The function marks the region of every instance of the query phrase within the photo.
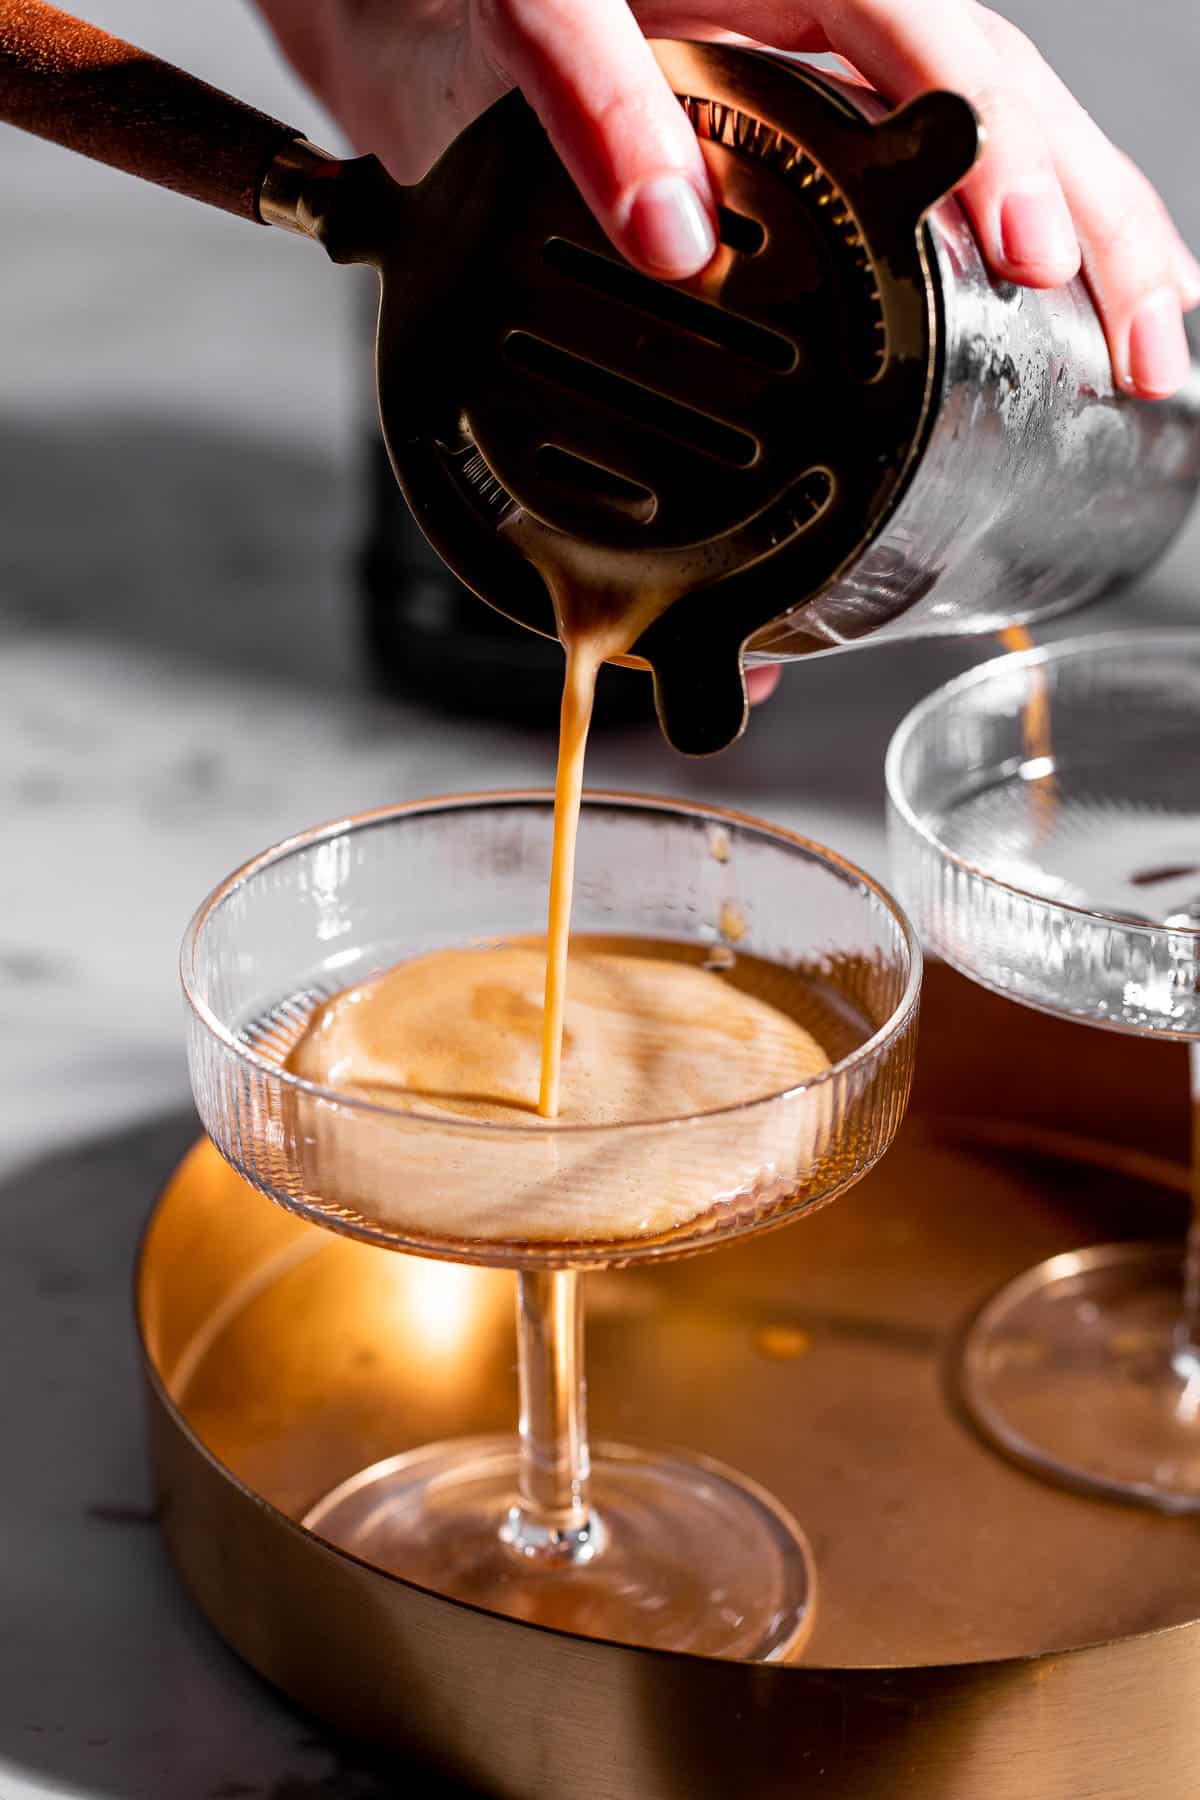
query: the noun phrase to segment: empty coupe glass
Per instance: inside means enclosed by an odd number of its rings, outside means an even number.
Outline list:
[[[940,688],[909,715],[893,738],[887,766],[893,870],[897,887],[928,947],[968,977],[1030,1006],[1162,1042],[1189,1043],[1193,1104],[1200,1119],[1200,631],[1097,635],[998,659]],[[967,1406],[988,1436],[1025,1464],[1084,1488],[1178,1512],[1200,1510],[1200,1226],[1193,1222],[1188,1246],[1119,1243],[1062,1254],[1021,1275],[984,1307],[965,1340],[961,1382]],[[1193,1187],[1200,1215],[1200,1173],[1194,1166]]]

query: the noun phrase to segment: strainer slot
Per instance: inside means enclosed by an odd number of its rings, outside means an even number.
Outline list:
[[[539,447],[535,459],[539,471],[545,479],[559,487],[568,489],[580,497],[640,523],[649,523],[657,509],[657,497],[644,485],[558,444],[548,443]]]
[[[644,275],[631,267],[560,237],[551,237],[542,247],[542,259],[553,269],[581,285],[744,358],[773,373],[789,373],[797,366],[798,354],[795,344],[788,338],[733,311],[716,307],[693,295]],[[736,215],[744,226],[756,226],[756,222],[742,215]]]
[[[749,256],[757,255],[765,246],[768,233],[758,220],[720,204],[717,210],[719,240],[723,245],[739,254]]]
[[[655,431],[687,450],[696,451],[734,468],[748,468],[759,456],[759,444],[751,435],[559,346],[522,330],[513,330],[504,337],[504,354],[516,367],[618,414],[621,419]]]

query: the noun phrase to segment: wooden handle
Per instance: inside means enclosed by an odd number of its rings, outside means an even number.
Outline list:
[[[40,0],[0,0],[0,120],[177,192],[259,223],[258,190],[274,155],[299,133],[179,70]]]

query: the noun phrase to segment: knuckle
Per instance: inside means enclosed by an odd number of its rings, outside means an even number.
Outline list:
[[[1034,114],[1027,103],[1014,88],[1000,80],[991,79],[967,87],[966,96],[978,112],[991,141],[1003,145],[1007,154],[1021,154],[1024,161],[1035,155],[1039,163],[1045,160],[1042,146]]]
[[[889,39],[896,37],[899,28],[897,0],[835,0],[833,11],[843,19],[852,22],[878,36]],[[940,20],[963,11],[963,0],[922,0],[922,12],[926,21],[935,24]]]
[[[989,7],[977,4],[975,11],[985,31],[995,44],[1024,63],[1032,59],[1041,60],[1041,54],[1031,37],[1011,20]]]
[[[1162,241],[1161,217],[1156,197],[1148,183],[1130,182],[1110,206],[1100,211],[1092,222],[1088,234],[1088,259],[1109,267],[1115,266],[1132,274],[1137,271],[1137,286],[1147,288],[1159,285],[1165,272],[1166,258]]]
[[[476,14],[485,33],[496,43],[501,46],[514,40],[539,43],[551,40],[569,25],[570,6],[562,0],[474,0]]]
[[[480,41],[490,54],[502,53],[508,34],[508,0],[473,0],[473,11]]]
[[[1150,221],[1163,222],[1168,216],[1167,208],[1155,186],[1136,164],[1122,152],[1120,154],[1130,195],[1130,204],[1140,209]]]
[[[595,115],[604,130],[616,134],[627,134],[632,141],[643,135],[648,139],[657,139],[661,134],[659,127],[664,106],[669,105],[673,109],[668,115],[673,124],[676,111],[681,121],[686,117],[668,92],[648,85],[614,86],[598,99],[595,108]]]

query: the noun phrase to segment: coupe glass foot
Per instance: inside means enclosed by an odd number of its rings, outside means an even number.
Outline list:
[[[766,1492],[711,1459],[601,1445],[593,1449],[590,1490],[593,1513],[569,1556],[554,1544],[544,1558],[513,1540],[509,1522],[518,1489],[517,1439],[484,1437],[431,1445],[377,1464],[348,1479],[314,1506],[303,1521],[311,1531],[376,1567],[470,1604],[535,1624],[594,1638],[721,1658],[775,1662],[799,1654],[812,1628],[815,1575],[808,1544],[795,1522]]]
[[[1184,1261],[1180,1247],[1149,1244],[1103,1245],[1057,1256],[1020,1275],[987,1303],[967,1334],[961,1371],[963,1397],[974,1420],[991,1440],[1025,1466],[1087,1491],[1179,1513],[1200,1511],[1200,1357],[1180,1341]]]

